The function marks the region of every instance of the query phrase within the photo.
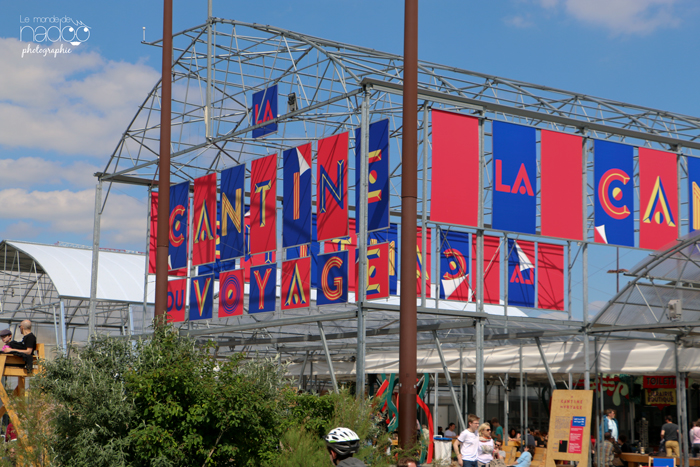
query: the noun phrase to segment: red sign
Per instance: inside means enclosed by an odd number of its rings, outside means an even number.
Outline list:
[[[250,219],[250,253],[253,254],[276,250],[276,198],[277,192],[276,185],[277,163],[277,155],[273,154],[253,161],[251,165],[251,185],[250,194],[251,198]]]
[[[198,265],[215,262],[216,244],[217,180],[216,173],[194,179],[194,203],[193,236],[192,265]]]
[[[347,176],[348,168],[348,133],[346,132],[319,140],[318,144],[317,163],[317,241],[349,236],[348,218],[348,202],[347,198],[348,186]]]
[[[676,389],[676,376],[643,376],[643,389],[657,389],[661,388]],[[686,388],[688,382],[686,379]]]

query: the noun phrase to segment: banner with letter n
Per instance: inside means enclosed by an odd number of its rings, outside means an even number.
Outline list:
[[[677,154],[640,147],[638,150],[639,156],[640,226],[639,247],[658,250],[677,240],[679,236],[678,207]]]
[[[189,318],[192,322],[194,320],[211,319],[213,315],[214,274],[199,276],[191,278],[190,289],[190,307]]]
[[[281,309],[287,309],[306,308],[310,306],[310,257],[306,257],[283,262],[282,268]]]
[[[278,87],[275,85],[265,89],[254,93],[252,98],[253,104],[253,124],[256,125],[272,120],[278,116]],[[262,127],[252,131],[252,137],[257,138],[262,137],[277,131],[278,127],[278,123],[271,123]]]
[[[594,177],[595,181],[594,236],[595,243],[599,243],[634,247],[634,221],[633,150],[632,146],[601,140],[594,140]]]
[[[169,268],[174,270],[187,267],[188,242],[189,200],[189,182],[184,182],[170,187],[170,205],[169,228]]]
[[[276,193],[277,155],[273,154],[253,161],[251,165],[251,185],[250,194],[251,198],[250,219],[250,253],[253,254],[276,250]]]
[[[245,189],[244,185],[245,177],[245,165],[241,164],[221,171],[221,216],[220,239],[220,260],[225,261],[245,256],[245,235],[243,221],[245,213]]]
[[[492,225],[494,229],[532,234],[536,234],[536,187],[537,175],[536,152],[536,128],[497,121],[493,121],[493,202]]]
[[[508,239],[508,305],[527,307],[534,308],[535,304],[535,246],[534,242],[520,240]]]
[[[312,231],[311,225],[312,207],[312,179],[311,175],[312,157],[312,148],[310,143],[283,152],[283,229],[282,236],[284,248],[310,243]]]
[[[349,259],[349,252],[348,250],[331,253],[322,254],[317,257],[319,262],[318,271],[319,277],[317,282],[321,285],[317,289],[317,304],[322,305],[344,303],[348,303]]]
[[[483,277],[484,303],[496,304],[500,304],[500,247],[501,241],[500,237],[485,235],[483,239]],[[474,278],[473,287],[475,291],[473,296],[476,300],[476,286],[477,256],[476,252],[477,244],[476,236],[472,244],[472,271],[474,271]]]
[[[368,225],[366,230],[371,231],[388,228],[389,222],[390,193],[389,188],[389,120],[385,119],[369,125],[368,175],[367,212]],[[360,206],[361,180],[361,143],[362,139],[361,128],[356,128],[355,133],[355,149],[356,161],[355,165],[356,183],[356,207]]]
[[[187,279],[177,279],[168,281],[167,311],[167,323],[173,323],[181,322],[185,321],[186,297]]]
[[[471,300],[472,292],[470,287],[469,256],[470,242],[468,233],[440,230],[440,250],[441,254],[440,261],[440,298],[442,299],[466,302]]]
[[[541,178],[540,182],[541,212],[541,234],[545,236],[562,238],[583,241],[583,183],[582,179],[583,139],[579,136],[545,130],[541,130]]]
[[[234,271],[221,272],[219,281],[219,301],[218,318],[224,318],[243,314],[244,292],[244,286],[243,269],[232,270]]]
[[[317,169],[317,205],[318,241],[326,240],[341,237],[349,236],[348,215],[348,202],[347,198],[348,184],[347,176],[348,146],[348,132],[338,134],[318,141]]]
[[[250,276],[249,313],[269,312],[275,311],[276,303],[277,268],[275,263],[250,268]]]
[[[433,222],[478,227],[478,221],[480,161],[480,140],[479,119],[457,113],[432,110],[432,174],[430,215]]]
[[[193,240],[192,265],[208,264],[214,262],[216,258],[216,188],[217,180],[216,173],[194,179],[194,197]]]
[[[565,298],[564,287],[564,249],[563,245],[557,245],[542,243],[538,243],[537,248],[538,259],[537,268],[538,308],[564,311],[564,302]]]

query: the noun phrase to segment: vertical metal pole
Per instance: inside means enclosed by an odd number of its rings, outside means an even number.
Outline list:
[[[596,446],[597,464],[598,466],[603,465],[604,453],[602,444],[603,442],[603,430],[601,417],[603,401],[602,398],[602,382],[600,378],[600,366],[599,361],[600,357],[599,340],[596,336],[594,339],[595,364],[596,382],[596,389],[598,392],[599,397],[597,406],[595,411],[597,431],[596,438]]]
[[[95,334],[96,322],[95,324],[96,306],[97,302],[96,298],[98,278],[99,260],[100,228],[101,219],[102,189],[102,181],[101,178],[96,186],[95,198],[93,237],[91,275],[90,298],[88,318],[88,326],[89,330],[88,335],[89,339],[93,338]]]
[[[573,268],[571,253],[571,241],[567,241],[567,297],[567,302],[568,320],[572,320],[572,266]],[[571,376],[571,373],[568,374]]]
[[[359,284],[363,284],[356,290],[358,307],[357,314],[357,344],[356,367],[356,397],[361,400],[364,396],[364,390],[366,382],[365,368],[366,346],[366,328],[364,302],[366,298],[367,266],[367,239],[368,174],[369,134],[369,106],[370,92],[365,87],[361,108],[361,117],[360,168],[360,187],[355,187],[359,191],[359,206],[357,206],[357,216],[356,229],[358,237],[359,268],[358,272]]]
[[[59,334],[58,329],[59,325],[57,321],[56,312],[56,307],[54,304],[52,307],[53,317],[53,321],[55,333],[56,350],[60,349]]]
[[[463,420],[465,416],[465,410],[464,387],[464,381],[463,358],[463,348],[460,344],[459,355],[460,353],[460,400],[461,414]],[[462,431],[468,427],[463,426],[459,428]]]
[[[463,429],[467,428],[462,414],[462,410],[458,401],[456,393],[453,385],[448,366],[447,365],[436,330],[433,330],[433,335],[436,346],[441,362],[450,393],[453,404],[456,411],[458,415],[460,425]]]
[[[543,364],[552,390],[556,390],[556,385],[555,381],[548,364],[545,353],[541,344],[539,337],[535,337],[535,340],[542,359]]]
[[[476,335],[476,362],[475,377],[476,381],[475,385],[476,399],[476,415],[482,420],[484,420],[485,413],[484,408],[485,402],[484,373],[483,354],[484,332],[484,324],[481,319],[477,319],[475,327]]]
[[[427,268],[427,233],[428,229],[427,224],[427,188],[428,184],[427,179],[428,157],[428,123],[429,115],[427,101],[423,106],[423,148],[422,159],[423,163],[422,178],[422,217],[421,222],[422,226],[421,247],[421,259],[423,267],[423,272],[421,275],[421,306],[426,308],[426,293],[425,278],[430,276],[430,272]],[[436,281],[436,285],[439,285],[439,275]],[[438,231],[438,244],[440,241],[440,236]],[[437,260],[439,263],[439,255]]]
[[[587,333],[588,323],[588,269],[587,232],[588,207],[587,196],[587,161],[588,157],[587,148],[587,139],[585,136],[582,141],[582,189],[583,207],[582,211],[583,219],[583,228],[582,237],[584,241],[582,244],[582,306],[584,334],[584,390],[590,390],[589,337]]]
[[[299,390],[301,390],[305,371],[305,369],[309,356],[309,351],[307,350],[303,361],[301,371],[299,376],[298,389]]]
[[[416,240],[417,192],[417,88],[418,70],[417,66],[418,10],[418,0],[405,0],[403,98],[402,170],[401,237],[401,291],[400,304],[399,395],[401,403],[399,407],[399,444],[405,449],[414,445],[416,436],[415,422],[416,418],[416,403],[417,318],[416,299],[416,287],[413,279],[416,275],[415,254]]]
[[[163,325],[167,307],[168,258],[169,228],[168,224],[169,216],[170,192],[170,156],[172,80],[171,75],[173,43],[172,38],[172,0],[164,0],[162,62],[160,130],[159,165],[159,179],[158,183],[159,193],[156,271],[156,288],[154,316],[156,325]]]
[[[132,335],[134,330],[133,325],[133,305],[129,305],[128,310],[128,322],[129,336],[131,336]]]
[[[506,322],[506,333],[508,329],[508,299],[509,301],[508,290],[509,281],[510,280],[506,279],[503,286],[504,300],[504,314]],[[507,262],[509,261],[510,251],[508,239],[508,235],[504,233],[503,238],[503,242],[505,253],[505,261],[506,263],[504,268],[507,272]]]
[[[522,344],[520,344],[519,353],[519,374],[520,382],[519,380],[520,398],[520,419],[521,441],[521,450],[522,446],[526,445],[526,441],[527,431],[525,425],[525,420],[524,387],[523,361],[522,348]]]
[[[148,302],[148,287],[150,264],[151,244],[150,240],[151,230],[150,232],[151,224],[151,209],[153,193],[152,186],[149,186],[148,191],[147,216],[146,235],[146,253],[144,277],[143,306],[143,315],[145,319]]]
[[[679,445],[681,457],[680,460],[680,465],[685,467],[687,459],[686,439],[687,437],[687,426],[684,411],[683,391],[685,383],[683,375],[680,371],[678,348],[680,344],[678,340],[674,344],[674,363],[676,379],[677,419],[677,423],[679,427]]]
[[[509,431],[509,374],[507,373],[505,374],[504,395],[504,406],[503,429],[503,435],[502,444],[504,447],[507,443],[507,438]]]
[[[63,356],[67,354],[66,330],[65,317],[65,308],[63,298],[60,301],[60,316],[61,338],[63,352]]]
[[[212,133],[211,122],[212,100],[211,91],[213,83],[212,74],[212,0],[208,0],[207,27],[207,68],[206,91],[205,122],[205,128],[206,138],[212,138]]]
[[[433,407],[434,433],[437,434],[438,420],[438,415],[439,399],[438,401],[439,389],[438,375],[437,371],[434,375],[434,390]]]
[[[331,378],[333,388],[334,392],[338,393],[338,388],[333,365],[330,353],[328,347],[323,326],[321,321],[317,321],[319,331],[327,361]]]
[[[531,424],[529,420],[529,416],[528,385],[528,377],[527,373],[524,374],[525,394],[525,400],[524,417],[526,426],[524,430],[525,434],[523,438],[523,442],[527,445],[527,435],[528,431],[527,429]]]

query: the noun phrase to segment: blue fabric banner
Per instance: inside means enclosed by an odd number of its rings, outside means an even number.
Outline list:
[[[536,138],[536,132],[534,128],[497,121],[493,121],[493,186],[492,225],[494,229],[532,234],[536,234],[536,195],[537,191]]]
[[[245,163],[221,171],[221,185],[220,218],[219,243],[220,259],[224,261],[244,256],[245,250],[244,219],[245,211],[245,189],[244,185],[245,175]]]
[[[531,308],[535,306],[535,248],[533,242],[508,239],[508,305],[527,307]]]
[[[272,120],[278,116],[278,87],[275,85],[266,89],[254,93],[252,97],[253,103],[253,124],[255,125]],[[252,131],[252,138],[258,138],[277,131],[278,123],[272,123]]]
[[[349,250],[323,254],[318,256],[318,276],[317,281],[320,285],[317,289],[317,304],[322,305],[344,303],[348,303],[348,272]]]
[[[595,221],[594,238],[597,243],[611,244],[623,246],[634,246],[634,188],[633,177],[634,163],[632,146],[607,141],[595,140],[594,145],[595,211]]]
[[[310,279],[312,288],[317,288],[318,284],[317,278],[318,258],[320,251],[320,243],[316,241],[317,236],[316,215],[312,214],[312,242],[308,245],[304,245],[290,248],[286,250],[286,259],[288,260],[301,258],[302,257],[311,256],[311,274]]]
[[[190,304],[189,319],[194,320],[211,319],[213,315],[214,275],[192,277],[190,285]]]
[[[276,303],[276,287],[277,283],[276,264],[269,264],[250,268],[250,276],[249,313],[268,312],[275,311]]]
[[[689,209],[689,232],[700,230],[700,159],[693,157],[687,157],[688,167],[688,187]]]
[[[306,144],[301,146],[287,150],[283,152],[283,248],[311,243],[312,185],[312,171],[311,144]]]
[[[468,233],[451,231],[440,231],[440,298],[450,300],[462,301],[466,302],[470,300],[471,296],[469,269],[470,259],[469,261],[470,241]]]
[[[170,187],[170,196],[169,237],[169,246],[168,250],[169,260],[169,268],[172,270],[180,269],[187,266],[188,241],[189,201],[189,182],[184,182]]]
[[[368,231],[383,229],[389,228],[389,209],[390,205],[389,176],[389,120],[385,119],[369,125],[368,186]],[[361,147],[361,128],[356,128],[355,133],[355,166],[356,182],[355,186],[356,200],[356,207],[360,205]]]

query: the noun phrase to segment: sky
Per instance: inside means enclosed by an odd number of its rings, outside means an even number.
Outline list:
[[[149,42],[162,37],[162,1],[29,0],[22,2],[0,0],[0,213],[0,238],[48,243],[64,242],[91,245],[93,221],[95,173],[104,169],[123,132],[160,74],[160,49],[142,44],[143,34]],[[686,0],[420,0],[419,58],[470,70],[639,105],[695,116],[699,115],[697,83],[700,67],[697,52],[700,41],[696,28],[700,15],[700,1]],[[324,38],[399,54],[403,53],[403,0],[307,0],[227,1],[213,0],[213,16],[276,26]],[[101,243],[103,247],[145,251],[146,193],[114,185],[103,217]],[[72,52],[46,56],[29,52],[31,28],[38,26],[34,17],[55,17],[81,23],[89,28],[89,35],[79,29],[73,39],[79,45],[62,44]],[[179,31],[206,22],[207,1],[174,0],[173,31]],[[622,250],[621,267],[632,267],[639,257]],[[593,299],[611,292],[609,282],[592,291]],[[602,262],[600,268],[603,274],[610,262]]]

